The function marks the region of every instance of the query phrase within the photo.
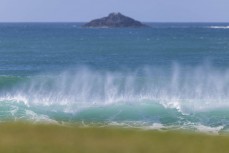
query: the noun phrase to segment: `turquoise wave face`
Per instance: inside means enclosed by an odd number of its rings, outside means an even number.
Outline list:
[[[178,129],[189,130],[213,133],[224,132],[228,132],[228,126],[229,114],[226,108],[210,110],[201,111],[190,114],[184,114],[175,108],[167,108],[157,102],[149,101],[144,101],[132,104],[128,103],[111,104],[107,105],[100,106],[96,105],[88,107],[81,108],[74,112],[68,112],[68,110],[63,111],[61,107],[56,105],[42,106],[34,105],[28,106],[22,102],[10,101],[1,101],[1,108],[0,110],[1,122],[10,121],[28,121],[32,122],[62,124],[71,124],[76,123],[85,126],[101,125],[102,126],[116,126],[137,128],[156,129],[165,130]]]

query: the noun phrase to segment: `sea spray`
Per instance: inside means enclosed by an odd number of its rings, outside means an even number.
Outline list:
[[[228,126],[229,113],[225,110],[229,107],[229,70],[217,70],[208,65],[200,66],[192,68],[183,67],[178,64],[173,64],[175,65],[165,71],[159,67],[146,67],[132,71],[121,71],[117,72],[101,71],[97,71],[84,66],[75,70],[67,71],[57,74],[45,74],[28,77],[18,82],[12,87],[1,92],[1,113],[2,119],[10,118],[17,119],[37,120],[47,118],[47,120],[66,121],[79,121],[103,123],[111,123],[115,122],[122,123],[142,123],[149,126],[156,123],[171,126],[178,126],[197,125],[202,124],[206,126]],[[225,113],[220,116],[219,113]]]

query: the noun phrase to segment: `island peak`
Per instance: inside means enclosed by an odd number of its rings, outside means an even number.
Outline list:
[[[131,27],[136,28],[143,27],[147,27],[147,26],[141,23],[141,22],[131,18],[124,15],[119,12],[115,13],[111,13],[106,17],[105,17],[98,19],[93,20],[85,24],[84,27],[95,28],[104,28],[102,27],[114,28]]]
[[[114,12],[112,13],[111,13],[107,16],[109,16],[122,15],[120,12]]]

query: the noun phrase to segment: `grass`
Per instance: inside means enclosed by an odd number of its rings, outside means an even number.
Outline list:
[[[48,125],[21,123],[0,123],[0,153],[229,153],[229,136],[215,136],[200,134],[177,132],[170,132],[148,131],[134,129],[112,128],[94,128],[92,127],[88,128],[59,126],[57,125]]]

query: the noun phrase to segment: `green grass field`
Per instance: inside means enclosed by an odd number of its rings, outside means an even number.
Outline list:
[[[214,136],[199,134],[180,132],[170,132],[148,131],[136,129],[110,128],[82,128],[78,126],[74,127],[70,127],[54,125],[43,125],[24,123],[0,123],[0,153],[229,153],[229,136]]]

